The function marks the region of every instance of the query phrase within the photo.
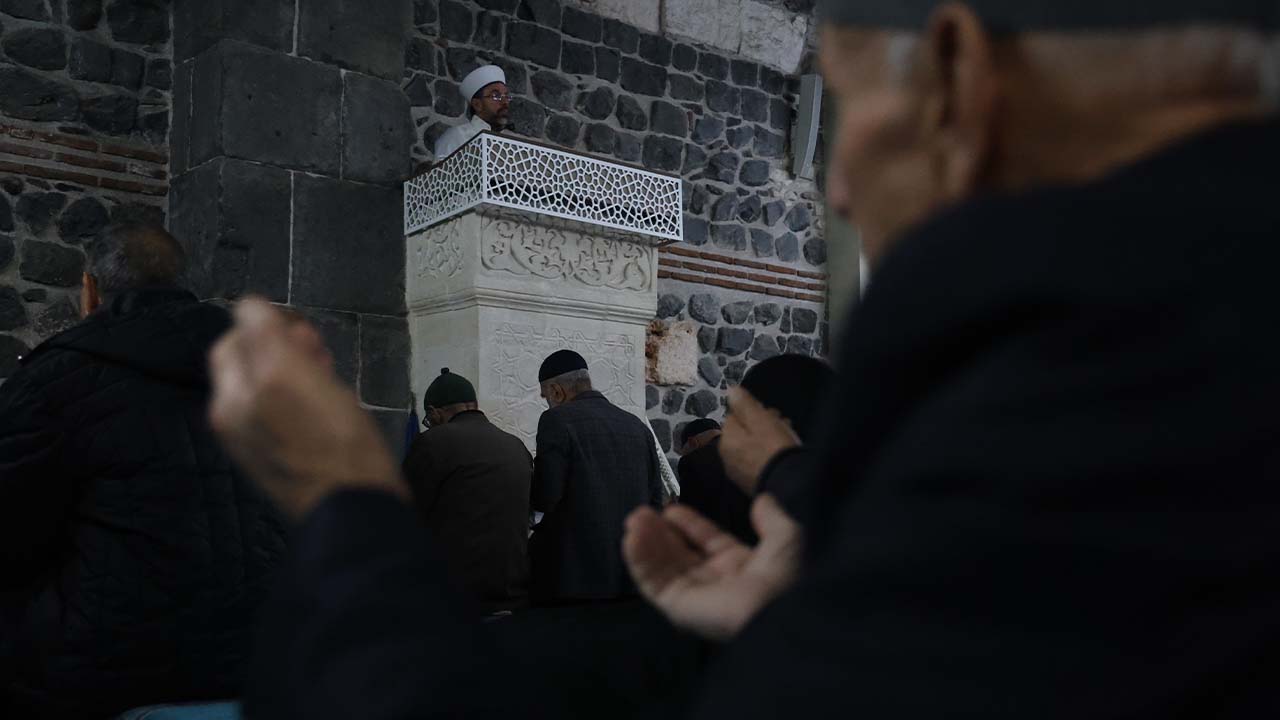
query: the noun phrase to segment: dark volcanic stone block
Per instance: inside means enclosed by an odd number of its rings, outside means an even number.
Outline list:
[[[660,35],[643,34],[640,39],[638,51],[641,58],[657,65],[666,66],[671,64],[673,47],[673,43]]]
[[[224,43],[197,59],[193,77],[190,141],[190,165],[197,165],[217,155],[222,155],[337,176],[340,170],[339,112],[342,82],[338,68],[235,43]]]
[[[71,121],[79,118],[79,100],[75,90],[65,83],[50,79],[25,69],[13,66],[0,66],[0,109],[0,113],[19,119],[41,121]]]
[[[581,125],[579,121],[568,115],[557,115],[550,118],[546,127],[546,135],[548,140],[567,148],[573,148],[576,144]]]
[[[83,197],[73,203],[62,213],[58,223],[59,235],[63,241],[72,244],[78,244],[92,239],[110,222],[109,212],[97,198]]]
[[[533,23],[523,22],[516,22],[508,25],[507,53],[515,57],[531,61],[553,69],[558,67],[561,53],[561,37],[558,32]]]
[[[622,60],[621,81],[622,87],[629,92],[645,95],[660,96],[665,95],[667,83],[667,72],[665,68],[650,64],[625,56]]]
[[[95,40],[81,37],[76,38],[71,48],[68,72],[72,78],[96,82],[108,82],[111,77],[111,47]]]
[[[683,237],[684,242],[690,245],[699,246],[707,243],[709,232],[709,225],[706,220],[685,214],[683,222],[684,226]]]
[[[26,280],[52,286],[65,287],[74,287],[80,283],[85,258],[81,251],[55,244],[28,239],[23,248],[23,255],[19,270],[21,277]]]
[[[614,112],[615,94],[610,88],[602,86],[587,93],[579,94],[576,105],[577,109],[589,118],[600,120],[604,119]]]
[[[564,73],[582,75],[592,75],[596,73],[596,49],[589,45],[565,40],[562,46],[561,68]]]
[[[755,337],[754,329],[747,328],[738,328],[720,327],[717,332],[716,351],[731,357],[743,354],[750,348]]]
[[[542,105],[527,98],[517,97],[511,100],[509,115],[510,129],[517,134],[536,139],[544,137],[547,115],[547,111]]]
[[[565,7],[563,13],[561,28],[566,35],[591,42],[600,42],[602,35],[602,20],[600,16],[571,7]]]
[[[740,86],[747,87],[756,87],[759,82],[759,76],[760,66],[754,63],[743,60],[731,60],[731,77],[734,83]]]
[[[624,95],[618,98],[616,116],[621,127],[630,130],[644,131],[648,129],[648,117],[640,102],[628,95]]]
[[[335,374],[346,383],[354,386],[358,380],[360,359],[359,336],[359,318],[356,314],[309,307],[296,308],[305,315],[316,328],[333,358]]]
[[[434,87],[435,101],[433,108],[435,112],[446,117],[455,118],[464,114],[467,104],[460,94],[459,88],[457,84],[444,79],[436,80]]]
[[[298,174],[294,179],[294,215],[292,289],[292,302],[352,311],[391,314],[404,313],[405,295],[404,278],[405,246],[403,237],[401,195],[399,188],[372,186]]]
[[[345,86],[342,105],[343,147],[343,177],[375,183],[398,184],[407,178],[412,168],[410,150],[414,143],[415,135],[408,98],[394,83],[357,73],[348,73],[343,76]]]
[[[290,171],[266,165],[220,158],[176,178],[171,189],[171,229],[188,251],[192,289],[202,297],[236,298],[248,293],[260,294],[275,302],[288,301],[291,210]]]
[[[768,97],[758,90],[744,89],[741,93],[740,107],[742,116],[745,120],[753,122],[763,122],[768,121],[769,117]]]
[[[745,185],[749,187],[758,187],[768,184],[769,180],[770,166],[768,162],[764,160],[753,159],[744,162],[740,174],[740,181]]]
[[[683,142],[675,138],[650,135],[643,140],[643,164],[650,169],[662,171],[676,171],[680,169],[682,161]]]
[[[729,61],[722,56],[704,52],[699,55],[698,66],[698,72],[708,78],[718,80],[724,80],[728,77],[729,69]]]
[[[664,101],[654,101],[651,108],[651,120],[650,124],[653,131],[683,138],[688,135],[688,118],[685,109]]]
[[[588,126],[584,140],[586,147],[589,152],[605,154],[613,154],[618,141],[616,132],[607,125],[596,123]]]
[[[686,44],[677,44],[674,48],[672,62],[676,69],[685,72],[692,71],[696,68],[698,60],[698,54],[695,48]]]
[[[360,397],[367,404],[388,407],[400,407],[407,404],[410,392],[409,379],[410,344],[407,320],[401,317],[390,317],[363,315],[360,319]]]
[[[559,73],[545,70],[540,70],[532,75],[530,79],[534,96],[547,107],[556,110],[568,110],[571,104],[574,86]]]
[[[473,15],[471,10],[466,4],[452,0],[441,0],[439,4],[440,28],[440,34],[444,39],[460,42],[467,42],[471,37],[473,30]]]
[[[404,49],[412,19],[411,0],[379,0],[376,4],[357,3],[346,0],[310,0],[298,3],[297,54],[398,82],[403,72]],[[469,29],[461,41],[469,40],[471,34]]]
[[[603,18],[603,44],[625,53],[635,53],[638,48],[640,37],[639,29],[625,23],[608,18]]]
[[[48,21],[50,16],[44,0],[0,0],[0,12],[19,18],[41,21]]]
[[[146,45],[165,43],[169,38],[170,16],[170,4],[163,0],[112,0],[107,8],[106,15],[112,36],[115,40]]]
[[[482,65],[481,61],[473,49],[464,47],[450,47],[445,51],[446,65],[450,76],[459,83],[471,72]]]
[[[492,12],[481,12],[476,19],[476,26],[472,42],[479,47],[494,50],[500,50],[503,46],[504,29],[507,22],[507,18]]]
[[[18,215],[34,235],[40,235],[53,221],[66,202],[65,194],[54,192],[29,192],[18,199],[16,210]]]
[[[407,450],[405,446],[406,430],[409,414],[407,410],[370,409],[369,412],[388,446],[396,457],[402,457]]]
[[[708,80],[705,87],[707,107],[713,111],[734,114],[738,113],[740,101],[740,89],[715,80]]]
[[[180,63],[201,53],[222,40],[234,40],[283,52],[291,52],[293,48],[295,21],[295,0],[184,0],[174,3],[174,60]]]
[[[705,144],[708,144],[720,138],[725,129],[724,121],[718,118],[708,116],[704,116],[696,121],[692,136],[694,141]]]
[[[618,51],[598,45],[595,50],[596,76],[602,80],[609,82],[616,82],[620,76],[621,55]]]
[[[694,79],[693,77],[685,75],[669,75],[669,85],[671,97],[678,100],[702,101],[704,95],[704,89],[703,84]]]
[[[775,239],[775,246],[778,258],[784,261],[793,261],[799,258],[799,247],[797,237],[792,233],[787,233]]]
[[[126,134],[136,126],[138,103],[135,98],[121,94],[110,94],[96,97],[84,98],[81,103],[81,113],[85,123],[96,130],[112,134]]]
[[[67,66],[67,44],[64,34],[57,28],[35,27],[12,30],[4,36],[2,44],[5,54],[12,60],[23,65],[44,70],[57,70]]]
[[[26,326],[29,320],[22,298],[15,288],[9,287],[0,287],[0,331],[14,330]]]

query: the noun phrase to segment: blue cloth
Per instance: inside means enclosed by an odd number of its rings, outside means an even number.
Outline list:
[[[182,704],[174,705],[159,705],[131,710],[119,716],[116,720],[242,720],[241,707],[239,702],[221,702],[217,703]]]
[[[411,449],[414,440],[419,433],[420,425],[420,419],[416,412],[416,408],[412,408],[406,424],[404,440],[402,451],[402,461],[407,458]]]

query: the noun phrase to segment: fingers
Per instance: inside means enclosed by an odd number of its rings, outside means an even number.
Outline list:
[[[633,512],[626,520],[623,541],[623,555],[630,573],[638,588],[645,597],[653,601],[675,581],[701,561],[701,556],[689,546],[673,527],[649,507],[642,507]]]
[[[730,547],[740,544],[735,538],[688,506],[675,503],[664,510],[663,517],[681,533],[696,548],[709,555],[714,555]]]
[[[737,418],[740,422],[749,427],[776,420],[777,413],[766,408],[748,391],[739,386],[733,386],[728,390],[729,412],[728,418]]]
[[[799,525],[781,506],[770,493],[761,493],[751,505],[751,521],[758,535],[763,539],[771,536],[775,537],[792,534],[799,531]]]

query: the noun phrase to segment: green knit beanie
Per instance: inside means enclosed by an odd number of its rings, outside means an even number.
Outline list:
[[[477,401],[475,390],[472,384],[464,378],[450,372],[448,368],[443,368],[440,375],[430,385],[424,395],[424,407],[429,408],[440,408],[463,403],[473,403]]]

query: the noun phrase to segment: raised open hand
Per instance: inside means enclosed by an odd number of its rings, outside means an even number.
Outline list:
[[[403,495],[407,493],[397,468],[370,417],[360,408],[354,393],[334,376],[331,359],[313,328],[303,320],[289,317],[263,300],[250,299],[236,304],[234,326],[209,352],[213,391],[210,407],[211,424],[231,456],[293,517],[304,515],[327,494],[343,487],[372,487]]]
[[[799,445],[800,441],[790,424],[777,412],[761,405],[752,394],[739,386],[729,390],[729,411],[723,426],[719,448],[726,474],[732,482],[750,496],[756,494],[764,468],[773,457],[784,450]]]
[[[646,506],[636,510],[627,519],[622,552],[640,592],[675,624],[713,640],[726,640],[734,636],[763,606],[793,582],[798,569],[802,544],[802,528],[767,494],[758,497],[752,507],[752,521],[761,541],[754,548],[745,545],[690,508],[678,504],[667,507],[661,515]]]

